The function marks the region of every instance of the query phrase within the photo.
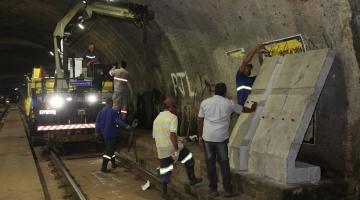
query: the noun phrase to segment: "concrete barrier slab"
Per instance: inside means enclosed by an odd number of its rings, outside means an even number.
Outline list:
[[[320,180],[320,167],[295,162],[299,150],[316,105],[318,99],[333,61],[334,56],[332,52],[327,49],[322,49],[299,54],[287,55],[283,57],[273,57],[266,60],[261,68],[258,76],[254,84],[252,93],[247,100],[252,101],[260,101],[257,111],[252,114],[241,114],[233,131],[230,140],[230,154],[231,166],[235,169],[248,171],[262,177],[268,177],[282,183],[311,182]]]

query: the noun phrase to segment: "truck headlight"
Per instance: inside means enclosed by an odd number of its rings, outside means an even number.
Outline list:
[[[88,95],[86,99],[88,103],[96,103],[98,100],[97,96],[93,94],[89,94],[91,95]]]
[[[66,101],[71,102],[73,100],[72,97],[68,96],[70,97],[66,97]]]
[[[63,107],[65,102],[64,103],[64,99],[61,96],[57,95],[53,95],[55,96],[50,97],[49,102],[49,104],[51,107],[56,109],[61,108]]]

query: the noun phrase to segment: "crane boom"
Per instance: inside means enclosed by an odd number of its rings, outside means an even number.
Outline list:
[[[60,56],[59,45],[59,40],[63,39],[65,35],[65,30],[67,26],[76,15],[80,12],[86,13],[88,18],[92,17],[94,13],[96,14],[118,18],[128,21],[134,22],[137,25],[144,29],[145,29],[147,23],[154,18],[153,12],[148,10],[147,6],[143,6],[138,4],[125,4],[122,6],[114,6],[99,4],[90,4],[79,2],[74,7],[70,9],[68,13],[58,22],[53,34],[54,45],[55,63],[55,73],[57,89],[67,88],[66,82],[63,80],[64,76],[64,73],[61,68]]]

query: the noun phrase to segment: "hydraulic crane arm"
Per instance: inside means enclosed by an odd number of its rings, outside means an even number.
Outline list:
[[[124,6],[114,6],[98,4],[87,4],[80,2],[74,6],[58,23],[53,34],[54,45],[55,63],[56,68],[55,75],[56,78],[63,78],[63,73],[61,69],[60,55],[59,48],[59,40],[63,39],[65,35],[64,33],[67,26],[75,16],[77,16],[80,11],[86,13],[88,18],[92,17],[94,13],[96,14],[108,16],[118,18],[135,23],[138,27],[145,29],[147,23],[154,18],[153,12],[149,11],[146,6],[135,4],[124,4]],[[62,88],[59,84],[56,84]]]

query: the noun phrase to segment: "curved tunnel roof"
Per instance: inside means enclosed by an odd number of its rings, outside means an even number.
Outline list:
[[[13,0],[9,1],[0,1],[0,64],[2,71],[0,78],[0,83],[1,87],[9,87],[19,82],[25,73],[31,72],[32,67],[36,65],[47,65],[52,62],[52,57],[48,54],[52,47],[52,33],[58,20],[62,17],[73,3],[71,0],[59,0],[55,1],[47,0]]]

